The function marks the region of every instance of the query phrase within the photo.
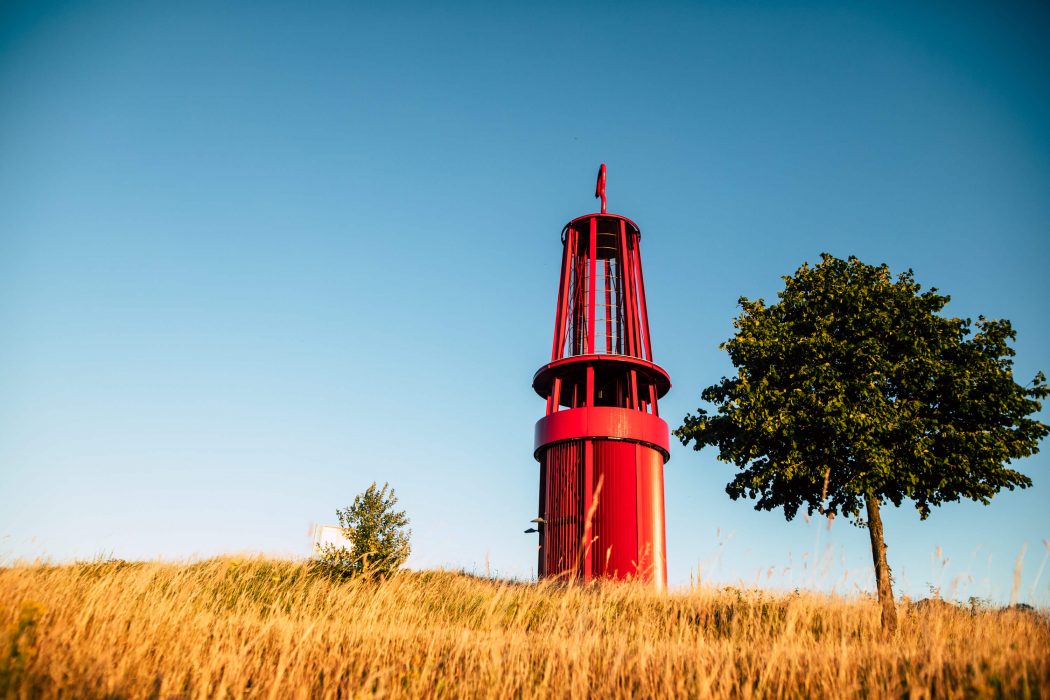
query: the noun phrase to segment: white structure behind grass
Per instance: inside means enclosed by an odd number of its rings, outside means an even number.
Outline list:
[[[311,534],[312,544],[312,555],[317,556],[321,554],[323,550],[327,545],[331,545],[337,548],[344,547],[348,550],[352,550],[352,544],[343,534],[342,528],[336,525],[315,525],[312,530]]]

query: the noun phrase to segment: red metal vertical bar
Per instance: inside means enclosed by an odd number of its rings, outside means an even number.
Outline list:
[[[663,461],[661,456],[650,448],[636,444],[636,462],[639,468],[639,474],[646,481],[645,486],[651,506],[650,521],[647,529],[652,533],[652,580],[657,591],[665,591],[667,586],[664,489],[663,476]]]
[[[556,310],[555,331],[552,349],[552,361],[559,359],[564,351],[564,342],[565,326],[567,321],[566,314],[566,309],[570,270],[570,247],[571,227],[567,227],[565,241],[563,245],[563,252],[562,269]]]
[[[639,308],[640,293],[639,284],[637,256],[639,244],[639,239],[637,235],[632,233],[629,237],[629,256],[628,260],[629,266],[628,277],[631,294],[631,315],[634,333],[634,339],[633,356],[645,358],[645,349],[643,345],[644,334],[642,313]]]
[[[663,459],[655,450],[642,445],[634,444],[635,460],[638,478],[638,502],[639,563],[644,563],[644,568],[640,571],[645,573],[658,591],[666,590],[666,545],[664,528],[663,471]]]
[[[581,272],[583,265],[581,260],[579,247],[573,245],[572,254],[572,278],[577,282],[572,292],[572,355],[580,355],[580,322],[582,311],[581,303],[583,299],[585,279]]]
[[[629,373],[630,383],[630,396],[629,407],[632,409],[639,409],[639,400],[637,382],[637,370],[631,369]]]
[[[595,388],[595,384],[594,367],[589,365],[586,369],[586,401],[585,405],[592,408],[595,404],[594,400]]]
[[[567,551],[565,539],[565,532],[567,528],[565,517],[567,510],[567,501],[570,497],[566,490],[568,471],[571,467],[569,461],[565,459],[564,451],[559,449],[559,459],[562,469],[560,473],[561,477],[557,494],[558,502],[558,558],[556,570],[559,575],[564,571],[566,563]]]
[[[582,271],[579,248],[579,231],[574,228],[572,235],[572,260],[570,264],[573,270],[574,287],[573,292],[573,337],[569,340],[569,344],[573,349],[573,354],[580,354],[582,346],[580,323],[583,313],[582,300],[585,293],[585,281]]]
[[[578,234],[575,238],[574,252],[576,288],[574,296],[574,301],[573,354],[578,355],[583,353],[586,336],[585,313],[585,304],[588,282],[585,275],[585,255],[580,254],[579,239]]]
[[[556,572],[552,559],[558,554],[558,526],[556,526],[556,518],[558,518],[555,501],[558,496],[558,483],[555,476],[558,462],[558,444],[547,449],[547,492],[544,498],[548,513],[544,516],[547,520],[546,540],[544,551],[544,569],[548,575]]]
[[[560,403],[562,383],[561,377],[556,377],[553,382],[551,397],[552,395],[553,410],[549,412],[557,412],[560,408]]]
[[[570,225],[567,243],[567,253],[568,257],[566,264],[568,280],[567,279],[566,300],[564,309],[565,315],[561,333],[559,354],[563,357],[574,353],[573,340],[575,333],[575,316],[577,308],[578,289],[580,281],[576,273],[575,261],[576,257],[576,232]]]
[[[544,577],[547,573],[544,559],[547,531],[546,523],[548,510],[546,506],[547,482],[549,471],[548,463],[550,458],[549,448],[543,455],[540,461],[540,481],[538,511],[537,516],[540,520],[537,526],[539,532],[538,536],[537,571],[538,577]]]
[[[626,341],[624,345],[626,355],[635,355],[635,335],[634,322],[635,318],[631,280],[632,268],[630,261],[630,256],[626,231],[626,222],[620,220],[620,252],[621,274],[621,286],[624,296],[623,303],[625,311]]]
[[[559,557],[563,556],[563,550],[560,540],[562,528],[561,522],[562,510],[562,497],[565,463],[560,446],[551,447],[552,464],[550,468],[555,470],[549,486],[548,500],[549,526],[553,526],[551,546],[548,553],[548,572],[557,575],[560,571]]]
[[[622,268],[621,261],[617,260],[615,264],[615,272],[613,282],[615,298],[616,318],[616,354],[623,354],[623,308],[622,285]]]
[[[589,272],[590,282],[588,290],[588,334],[587,353],[595,353],[595,324],[596,293],[597,235],[597,217],[591,217],[590,222]]]
[[[633,236],[628,232],[627,237],[627,247],[625,253],[626,272],[630,306],[628,310],[631,333],[631,355],[636,356],[640,354],[640,342],[637,307],[637,292],[635,282],[634,258],[633,254],[634,244]]]
[[[552,452],[556,457],[558,466],[557,481],[552,482],[551,493],[548,497],[551,502],[551,507],[550,511],[553,517],[551,524],[554,526],[553,545],[549,554],[549,571],[557,575],[561,573],[562,561],[564,554],[564,547],[562,541],[562,535],[564,528],[563,521],[564,479],[565,461],[560,446],[555,446]]]
[[[653,535],[651,527],[652,499],[648,489],[649,481],[646,477],[646,471],[647,465],[640,459],[641,455],[637,443],[632,446],[635,477],[636,481],[636,517],[634,525],[637,533],[637,573],[640,577],[644,577],[651,571],[652,563],[651,554]]]
[[[655,384],[650,382],[648,385],[650,401],[652,408],[652,413],[657,416],[659,415],[658,411],[657,394],[655,387]]]
[[[554,512],[558,535],[558,545],[554,557],[554,570],[560,575],[565,564],[566,549],[564,543],[564,539],[566,504],[567,495],[565,491],[566,487],[568,472],[571,466],[565,458],[564,451],[560,445],[555,447],[558,467],[556,487],[554,496],[556,503]]]
[[[594,452],[594,442],[586,439],[584,450],[584,504],[583,515],[585,519],[581,541],[583,565],[583,578],[585,582],[591,580],[593,575],[592,559],[590,551],[590,545],[592,524],[587,517],[591,512],[594,498],[593,490]]]
[[[572,498],[572,516],[573,528],[566,527],[566,549],[570,554],[566,561],[567,571],[571,566],[571,577],[575,580],[579,578],[580,573],[577,567],[580,563],[578,558],[582,541],[584,525],[582,511],[585,498],[583,491],[585,475],[583,462],[577,450],[566,449],[567,459],[572,459],[574,468],[571,494]]]
[[[556,489],[552,481],[551,512],[547,525],[554,528],[552,538],[552,550],[548,557],[551,564],[549,572],[559,577],[563,572],[565,565],[566,550],[564,540],[564,532],[567,526],[566,517],[566,487],[571,470],[573,466],[571,460],[567,459],[564,445],[557,445],[552,448],[552,455],[556,455],[559,467],[559,480],[556,484]]]
[[[644,331],[645,343],[646,359],[652,361],[652,355],[651,344],[647,314],[647,309],[645,293],[644,276],[641,259],[640,244],[637,248],[637,261],[638,277],[640,292],[640,304],[641,308],[640,313]]]
[[[584,340],[588,328],[584,322],[584,316],[587,312],[587,308],[584,302],[587,297],[587,277],[584,273],[584,260],[586,259],[580,249],[580,230],[572,229],[572,260],[573,272],[576,285],[573,310],[572,331],[573,355],[583,355],[584,349]]]
[[[574,298],[573,338],[571,340],[574,354],[582,354],[582,323],[584,311],[583,301],[586,293],[586,281],[583,271],[582,259],[580,253],[580,238],[579,231],[573,228],[572,263],[573,271],[575,281]]]
[[[606,339],[606,353],[612,353],[612,340],[611,295],[610,283],[611,279],[610,261],[607,257],[604,261],[604,286]]]

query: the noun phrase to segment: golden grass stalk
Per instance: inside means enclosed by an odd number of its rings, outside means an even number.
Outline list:
[[[380,582],[332,580],[313,574],[308,563],[254,559],[222,558],[188,564],[110,562],[59,566],[19,565],[0,570],[0,698],[184,698],[513,697],[907,697],[912,698],[990,696],[1043,697],[1050,695],[1050,622],[1042,612],[965,610],[946,603],[902,607],[899,632],[893,640],[882,641],[876,601],[804,593],[784,594],[712,588],[662,595],[631,584],[572,585],[494,581],[445,572],[405,572]]]

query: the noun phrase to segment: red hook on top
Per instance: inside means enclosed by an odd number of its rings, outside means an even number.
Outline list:
[[[595,198],[601,198],[601,213],[606,214],[606,164],[602,163],[599,170],[596,185]]]

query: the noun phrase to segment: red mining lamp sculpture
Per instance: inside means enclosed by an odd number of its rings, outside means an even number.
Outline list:
[[[658,413],[658,402],[670,389],[669,374],[653,362],[637,225],[626,217],[606,213],[605,181],[606,167],[601,165],[595,197],[601,197],[601,213],[584,215],[567,223],[561,235],[563,251],[551,360],[534,375],[533,388],[547,401],[546,414],[535,426],[535,456],[540,464],[539,518],[539,576],[588,581],[597,578],[631,579],[649,582],[657,589],[667,588],[664,512],[663,467],[669,456],[669,429]]]

